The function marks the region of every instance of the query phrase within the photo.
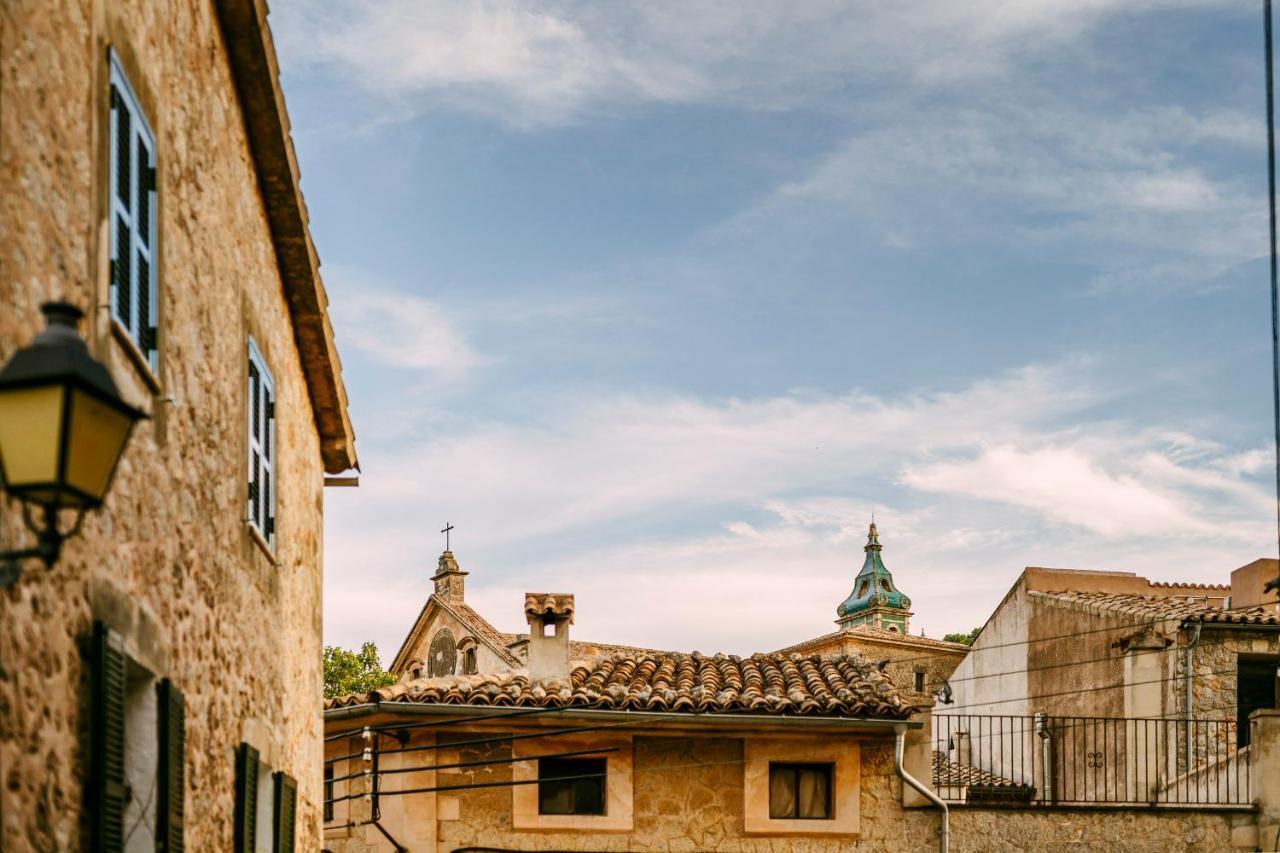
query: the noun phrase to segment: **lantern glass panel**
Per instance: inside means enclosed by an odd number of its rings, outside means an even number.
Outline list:
[[[13,389],[0,392],[0,458],[7,487],[13,494],[25,497],[25,493],[43,485],[42,493],[48,495],[47,489],[55,487],[58,480],[65,388],[59,385]]]
[[[134,421],[130,414],[108,404],[91,395],[77,389],[71,392],[71,406],[69,414],[65,484],[74,491],[63,495],[62,503],[69,506],[79,505],[85,497],[91,502],[100,502],[105,494],[118,459],[122,453]]]

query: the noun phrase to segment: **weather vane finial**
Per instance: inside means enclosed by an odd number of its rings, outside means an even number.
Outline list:
[[[446,521],[446,525],[440,532],[446,536],[446,551],[450,551],[450,532],[455,528],[452,524]]]

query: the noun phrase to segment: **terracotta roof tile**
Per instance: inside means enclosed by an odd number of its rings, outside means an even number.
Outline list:
[[[526,670],[411,680],[366,693],[326,700],[326,709],[370,703],[396,703],[583,708],[667,712],[718,712],[906,719],[913,711],[912,705],[902,697],[885,676],[857,656],[828,657],[791,655],[713,656],[658,653],[603,656],[574,666],[568,682],[531,683]]]
[[[1030,596],[1053,604],[1073,606],[1091,613],[1131,615],[1149,619],[1174,619],[1206,623],[1280,625],[1280,617],[1266,608],[1259,606],[1226,610],[1203,598],[1172,595],[1142,595],[1138,594],[1070,591],[1051,592],[1031,591]]]
[[[932,778],[935,786],[1001,785],[1010,786],[1015,784],[1010,780],[973,765],[950,761],[943,752],[936,750],[932,752]]]
[[[544,616],[549,615],[567,617],[572,624],[574,611],[574,598],[573,594],[553,593],[525,593],[524,613],[531,616]]]

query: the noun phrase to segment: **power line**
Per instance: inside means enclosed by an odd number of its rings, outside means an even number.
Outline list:
[[[1270,255],[1270,280],[1273,399],[1273,415],[1276,470],[1277,526],[1277,544],[1280,549],[1280,300],[1278,296],[1275,141],[1274,123],[1274,98],[1271,0],[1264,0],[1267,135],[1268,151],[1267,157]],[[1269,582],[1263,591],[1275,588],[1280,595],[1280,575],[1273,582]]]

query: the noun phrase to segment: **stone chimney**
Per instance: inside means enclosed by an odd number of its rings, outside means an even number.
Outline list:
[[[574,598],[572,594],[540,593],[525,593],[525,615],[530,628],[527,660],[530,680],[534,682],[543,681],[567,680],[570,673],[569,627],[573,620]]]
[[[464,602],[464,578],[469,573],[461,571],[451,551],[447,550],[440,555],[436,574],[432,578],[434,585],[434,595],[450,603],[460,604]]]

